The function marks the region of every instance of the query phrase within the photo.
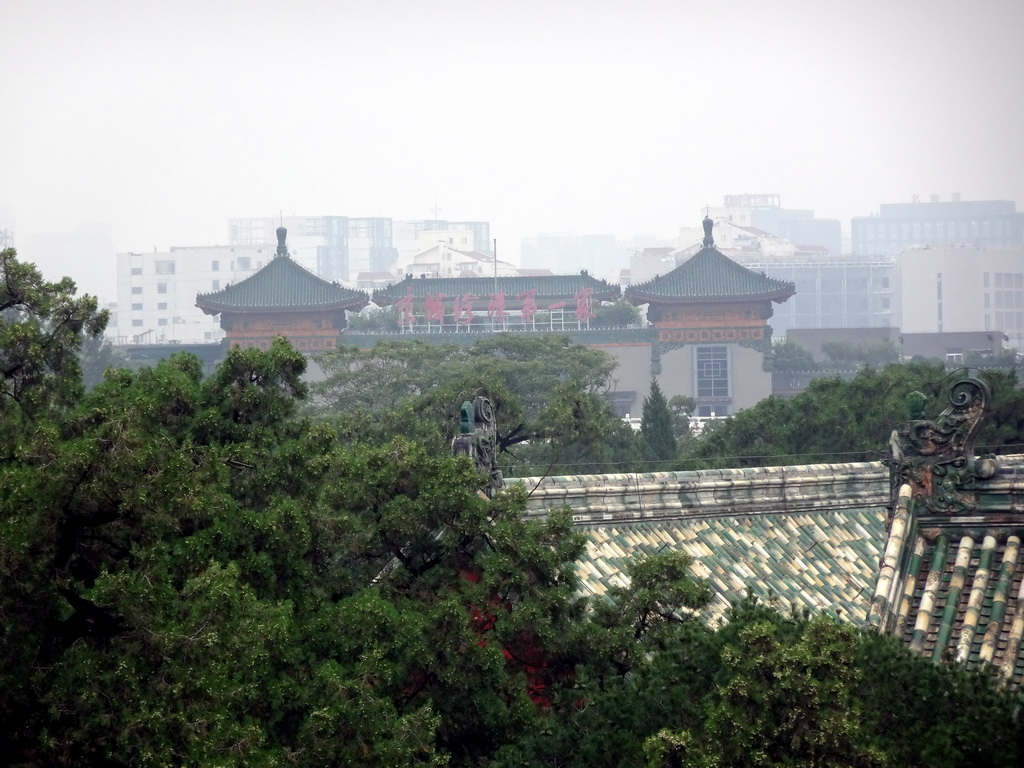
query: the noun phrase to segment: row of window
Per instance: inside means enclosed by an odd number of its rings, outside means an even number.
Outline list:
[[[160,275],[171,275],[176,274],[176,262],[172,260],[158,260],[154,262],[154,273]],[[249,257],[239,257],[237,261],[237,267],[239,271],[252,271],[252,259]],[[137,267],[132,267],[130,271],[131,276],[139,276],[143,275],[143,268],[139,266]],[[220,270],[220,264],[219,260],[212,260],[210,269],[215,272]],[[263,263],[261,261],[257,266],[262,267]]]
[[[861,231],[865,239],[913,241],[930,240],[965,240],[983,238],[987,239],[991,238],[1000,239],[1011,236],[1011,227],[1000,218],[964,221],[886,222],[882,221],[860,224]]]
[[[998,272],[989,274],[987,272],[983,274],[983,287],[990,288],[990,281],[995,288],[1020,289],[1024,288],[1024,273],[1004,273]]]

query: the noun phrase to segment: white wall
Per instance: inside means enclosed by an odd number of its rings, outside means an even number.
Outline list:
[[[117,325],[108,329],[108,334],[119,343],[202,342],[219,341],[224,335],[219,325],[219,317],[206,315],[195,306],[197,293],[222,289],[253,274],[274,256],[274,249],[268,247],[211,246],[203,247],[174,248],[166,252],[117,254]]]
[[[1001,331],[1009,337],[1008,346],[1021,349],[1024,336],[1024,248],[983,248],[969,247],[936,247],[903,251],[897,258],[899,289],[899,325],[904,333],[962,332],[971,331]]]

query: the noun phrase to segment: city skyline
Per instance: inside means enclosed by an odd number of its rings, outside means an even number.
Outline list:
[[[851,218],[877,212],[880,205],[959,193],[964,200],[1024,200],[1024,102],[1012,90],[1024,64],[1016,39],[1024,9],[1008,0],[991,0],[969,10],[951,2],[864,2],[841,8],[797,0],[775,3],[733,2],[706,8],[679,2],[518,3],[513,6],[447,1],[428,6],[416,3],[180,3],[164,7],[105,1],[86,7],[58,1],[12,7],[0,35],[0,91],[6,114],[0,130],[0,229],[13,230],[20,253],[54,279],[67,273],[90,293],[114,284],[114,253],[227,243],[228,218],[274,214],[384,216],[397,220],[438,218],[489,221],[503,258],[516,259],[521,239],[546,232],[673,238],[706,205],[719,205],[726,194],[776,192],[785,207],[813,209],[819,217],[839,219],[848,233]],[[82,232],[111,242],[109,257],[65,258],[62,236]]]

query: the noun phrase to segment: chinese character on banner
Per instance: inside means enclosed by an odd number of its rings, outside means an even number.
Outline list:
[[[495,320],[503,321],[510,313],[505,309],[505,293],[501,291],[490,295],[491,299],[487,308],[487,315],[492,321]]]
[[[593,288],[582,288],[574,297],[577,303],[575,314],[577,320],[581,325],[586,322],[591,318],[596,316],[591,310],[591,305],[590,296],[592,292]]]
[[[436,293],[432,294],[428,294],[425,299],[425,312],[427,323],[436,322],[440,325],[443,325],[445,312],[444,301],[446,295],[442,293]]]
[[[399,314],[399,325],[413,327],[415,320],[413,309],[413,298],[411,289],[406,295],[395,303],[395,307]]]
[[[471,325],[474,316],[472,305],[478,298],[474,294],[467,293],[460,298],[456,298],[453,312],[455,324]]]
[[[517,295],[522,302],[521,313],[524,325],[531,323],[534,316],[538,310],[535,300],[537,289],[531,289]]]

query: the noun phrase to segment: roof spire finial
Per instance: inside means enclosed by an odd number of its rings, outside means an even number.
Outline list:
[[[288,251],[285,242],[286,240],[287,230],[284,226],[280,226],[276,229],[276,233],[278,242],[275,259],[277,257],[288,257]]]
[[[714,222],[706,212],[705,218],[703,220],[703,226],[705,234],[703,241],[703,247],[714,247],[714,242],[712,232]]]

